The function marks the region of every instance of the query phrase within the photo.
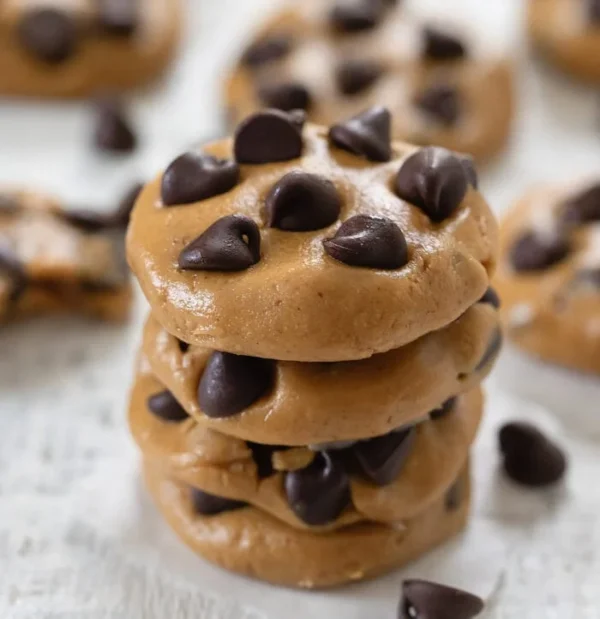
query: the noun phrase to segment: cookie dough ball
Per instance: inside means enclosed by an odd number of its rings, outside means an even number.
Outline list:
[[[356,360],[397,348],[454,321],[485,294],[495,265],[497,234],[495,219],[477,188],[477,176],[470,159],[436,147],[419,148],[391,141],[391,114],[378,106],[329,128],[304,124],[303,113],[268,110],[249,117],[238,128],[234,137],[179,156],[158,178],[146,186],[136,204],[128,234],[128,258],[157,319],[169,332],[186,342],[224,352],[267,358],[310,362]]]
[[[180,11],[179,0],[75,0],[68,2],[54,1],[41,3],[6,1],[0,2],[0,95],[43,97],[83,97],[110,91],[119,91],[141,86],[158,77],[172,60],[180,34]]]
[[[528,19],[530,36],[535,44],[550,62],[574,77],[595,84],[600,83],[600,2],[596,0],[529,0],[529,14]]]
[[[483,33],[474,33],[443,22],[415,18],[403,2],[376,2],[361,0],[350,3],[337,0],[315,0],[296,4],[271,17],[245,50],[226,83],[224,97],[230,119],[236,123],[259,108],[272,107],[284,110],[303,108],[314,123],[329,125],[344,117],[352,116],[375,104],[387,106],[394,114],[392,134],[396,139],[418,144],[436,144],[483,159],[500,151],[508,138],[513,114],[513,84],[512,67],[503,50],[494,49]]]
[[[509,338],[518,346],[542,360],[587,372],[600,373],[600,182],[589,182],[567,187],[545,187],[531,192],[518,202],[502,223],[501,232],[501,262],[495,283],[503,301],[503,313]]]

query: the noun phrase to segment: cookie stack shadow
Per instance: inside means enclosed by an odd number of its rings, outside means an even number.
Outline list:
[[[247,118],[232,138],[181,156],[143,190],[134,210],[128,234],[128,260],[152,308],[144,332],[129,412],[130,429],[142,452],[146,484],[160,511],[179,537],[202,557],[231,570],[285,586],[327,587],[368,578],[404,564],[460,532],[467,524],[470,502],[469,453],[484,409],[480,384],[492,367],[501,343],[496,296],[489,287],[497,251],[496,221],[477,189],[477,177],[470,159],[442,149],[390,142],[391,115],[384,108],[375,108],[328,129],[306,124],[302,114],[269,110]]]

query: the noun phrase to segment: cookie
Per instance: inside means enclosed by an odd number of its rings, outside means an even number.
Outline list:
[[[594,84],[600,83],[600,15],[600,3],[596,0],[529,0],[528,9],[528,26],[530,36],[534,44],[550,62],[573,77]]]
[[[350,6],[336,0],[314,0],[310,2],[299,2],[271,17],[247,46],[226,82],[224,100],[233,123],[262,108],[271,107],[286,110],[302,108],[312,122],[328,126],[342,118],[354,115],[373,105],[384,105],[394,112],[392,131],[394,138],[417,144],[433,144],[474,155],[477,159],[487,158],[501,150],[509,135],[513,112],[513,80],[511,63],[502,52],[493,49],[482,33],[478,36],[443,23],[418,19],[407,10],[405,2],[391,3],[359,0]]]
[[[600,374],[600,184],[594,181],[566,187],[543,187],[532,191],[522,198],[507,215],[502,223],[501,236],[501,262],[495,283],[503,301],[503,317],[508,337],[519,347],[539,359],[586,372]]]
[[[173,57],[180,34],[180,13],[179,0],[77,0],[66,2],[62,0],[51,0],[41,3],[11,0],[0,4],[0,95],[46,97],[83,97],[110,91],[118,91],[142,86],[155,79],[164,71]]]
[[[203,425],[243,439],[281,445],[303,445],[364,438],[383,434],[421,418],[441,403],[478,385],[490,371],[499,348],[499,318],[497,310],[490,303],[477,303],[458,319],[443,329],[428,334],[404,347],[355,362],[323,363],[273,362],[271,378],[256,399],[234,414],[224,414],[219,402],[211,403],[206,387],[210,375],[214,373],[214,360],[222,358],[222,354],[197,346],[183,346],[150,316],[145,326],[142,347],[152,371],[178,399],[189,413]],[[229,385],[230,393],[243,392],[239,383]],[[221,375],[219,382],[224,385],[234,379]],[[210,410],[208,414],[202,410],[201,399]]]
[[[356,360],[399,347],[453,322],[486,293],[495,264],[497,232],[494,216],[476,188],[477,178],[471,159],[435,147],[420,148],[390,141],[390,114],[383,108],[375,108],[329,128],[303,124],[303,114],[266,111],[250,117],[238,127],[234,140],[224,140],[181,156],[144,189],[133,212],[128,237],[128,259],[157,320],[180,340],[219,351],[263,358],[309,362]]]
[[[374,439],[339,443],[330,446],[289,448],[243,441],[202,426],[189,417],[171,394],[150,374],[143,360],[132,394],[129,417],[131,431],[146,461],[159,467],[172,478],[214,495],[250,504],[293,527],[332,530],[360,521],[375,521],[390,524],[415,517],[448,491],[465,463],[481,418],[482,408],[482,393],[478,388],[447,404],[443,415],[428,415],[416,423]],[[317,492],[299,508],[294,499],[298,492]],[[172,415],[173,407],[184,413],[174,422]],[[334,504],[324,504],[328,496]]]
[[[468,517],[470,501],[469,475],[466,469],[459,478],[463,496],[459,505],[449,505],[444,497],[432,504],[425,512],[414,518],[391,526],[372,523],[359,523],[325,534],[295,529],[255,508],[220,502],[215,508],[215,497],[200,497],[213,503],[206,510],[188,486],[173,481],[159,468],[148,462],[145,467],[146,483],[156,505],[175,532],[190,548],[206,559],[226,569],[283,586],[307,588],[325,588],[370,578],[405,564],[452,537],[464,528]]]
[[[37,315],[69,311],[107,320],[120,321],[126,319],[132,300],[131,284],[124,254],[124,238],[128,217],[127,204],[122,205],[126,208],[109,215],[102,215],[88,211],[64,210],[52,199],[34,193],[6,191],[0,194],[0,322]]]

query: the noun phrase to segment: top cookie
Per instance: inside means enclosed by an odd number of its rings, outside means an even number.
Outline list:
[[[470,160],[440,148],[419,148],[390,141],[390,115],[384,108],[375,108],[329,129],[303,125],[302,115],[269,110],[250,117],[239,126],[234,139],[211,144],[202,151],[183,154],[143,190],[134,210],[128,234],[128,259],[159,323],[182,341],[224,351],[268,358],[311,362],[360,359],[398,347],[453,321],[485,294],[495,263],[497,232],[495,218],[476,188],[477,178]]]
[[[394,112],[393,137],[419,144],[433,144],[471,154],[480,160],[501,150],[509,133],[513,106],[512,68],[503,51],[487,40],[484,33],[476,33],[449,23],[415,18],[405,2],[388,2],[381,0],[305,0],[285,9],[269,20],[246,49],[226,83],[225,100],[234,123],[264,106],[281,109],[303,108],[312,122],[328,125],[342,117],[351,116],[372,105],[384,105]]]

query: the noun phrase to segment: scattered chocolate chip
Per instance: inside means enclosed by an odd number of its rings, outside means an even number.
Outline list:
[[[444,32],[432,27],[426,27],[423,31],[423,55],[426,59],[440,61],[454,60],[463,58],[467,55],[466,47],[460,39],[448,33]]]
[[[216,351],[211,354],[204,370],[198,389],[198,400],[203,412],[209,417],[214,418],[228,417],[239,413],[250,406],[266,394],[272,388],[275,378],[275,363],[270,360]]]
[[[190,344],[179,339],[177,339],[178,346],[181,353],[185,354],[189,349],[190,348]]]
[[[240,175],[239,166],[234,161],[226,159],[218,159],[210,155],[202,153],[187,152],[174,160],[165,171],[161,183],[161,193],[163,204],[167,206],[188,204],[200,201],[228,192],[239,183]]]
[[[341,198],[332,182],[326,178],[318,175],[297,171],[292,171],[281,178],[272,188],[266,198],[265,205],[265,213],[268,226],[288,231],[306,231],[317,230],[327,227],[338,219],[341,208]]]
[[[254,43],[244,52],[241,62],[248,67],[255,68],[278,60],[288,55],[292,47],[292,41],[288,36],[276,35]]]
[[[489,287],[479,301],[479,303],[489,304],[493,306],[494,308],[499,309],[501,305],[500,299],[496,291],[491,287]]]
[[[0,274],[4,274],[10,278],[11,285],[11,289],[9,297],[9,301],[13,303],[19,299],[25,290],[27,285],[27,274],[24,266],[11,248],[3,243],[0,243]]]
[[[562,218],[564,222],[574,225],[596,221],[600,221],[600,184],[590,187],[565,202],[562,211]]]
[[[203,233],[184,248],[180,253],[178,263],[181,270],[235,271],[245,270],[260,261],[260,232],[256,223],[248,217],[241,215],[229,215],[218,220]]]
[[[136,181],[126,192],[119,203],[117,208],[112,217],[115,227],[119,227],[126,228],[129,224],[131,213],[140,194],[145,184]]]
[[[186,420],[189,416],[170,391],[164,390],[149,397],[147,401],[147,406],[150,411],[159,418],[165,421],[172,422],[180,422]]]
[[[39,8],[27,9],[18,25],[18,36],[21,43],[28,52],[42,62],[52,65],[57,65],[63,63],[73,55],[76,49],[78,36],[76,23],[68,13],[54,8]]]
[[[526,232],[514,243],[510,251],[509,258],[514,269],[518,272],[522,272],[539,271],[547,269],[560,262],[568,255],[570,248],[567,238],[560,234],[548,237],[536,234],[533,232]]]
[[[389,161],[391,157],[391,114],[385,107],[375,106],[344,122],[332,126],[329,132],[329,137],[332,143],[337,147],[373,161],[382,162]]]
[[[490,342],[482,358],[474,370],[478,372],[484,369],[498,356],[503,344],[503,335],[501,329],[498,328],[494,333]]]
[[[217,515],[221,513],[238,509],[245,507],[246,503],[217,496],[210,494],[195,488],[191,488],[191,499],[194,512],[197,514],[206,516]]]
[[[103,31],[111,35],[122,37],[128,37],[134,34],[139,25],[139,11],[140,9],[138,0],[96,0],[98,15],[98,24]]]
[[[455,410],[458,399],[457,397],[452,397],[444,402],[440,407],[430,412],[430,419],[435,421],[443,418],[449,415]]]
[[[305,523],[314,526],[327,524],[335,520],[350,504],[350,493],[349,478],[340,462],[335,459],[328,452],[319,452],[309,466],[300,470],[289,472],[285,475],[284,485],[288,503],[296,515]]]
[[[457,155],[464,169],[467,176],[469,182],[474,189],[478,189],[479,184],[478,175],[474,162],[473,157],[469,155],[460,154],[462,155]]]
[[[562,450],[539,430],[531,424],[524,422],[512,422],[503,426],[499,433],[499,444],[503,459],[504,470],[513,481],[526,486],[535,487],[544,487],[555,483],[562,479],[566,471],[567,465],[567,458]]]
[[[465,498],[466,490],[466,485],[463,479],[459,478],[450,488],[447,492],[445,498],[445,506],[448,511],[455,511],[461,506]]]
[[[94,142],[96,146],[99,150],[117,153],[125,153],[132,152],[137,146],[137,138],[126,115],[123,107],[120,102],[114,99],[103,99],[98,101],[95,107],[96,118],[95,119]]]
[[[461,113],[461,103],[458,91],[454,87],[443,84],[439,84],[430,87],[419,95],[415,100],[415,104],[418,109],[429,117],[448,127],[455,125],[459,118]]]
[[[336,3],[331,9],[329,15],[329,21],[333,30],[342,33],[352,33],[361,32],[372,29],[377,26],[383,15],[384,4],[376,0],[356,0],[349,2],[344,0]]]
[[[359,442],[350,448],[362,474],[375,484],[379,486],[384,486],[390,484],[396,479],[412,450],[416,437],[416,427],[411,427],[404,430],[396,431],[368,440]]]
[[[273,475],[275,471],[273,466],[272,459],[273,454],[278,451],[283,451],[289,448],[288,447],[282,446],[261,444],[248,441],[247,444],[252,451],[253,459],[257,466],[258,474],[259,479],[264,479]]]
[[[600,22],[600,0],[587,0],[588,10],[588,15],[590,22],[595,24]]]
[[[238,127],[235,134],[234,146],[235,158],[239,163],[258,164],[291,160],[297,158],[301,155],[303,147],[302,133],[299,125],[300,117],[296,114],[292,115],[279,110],[266,110],[255,114],[244,120]]]
[[[338,88],[341,93],[350,96],[363,92],[375,83],[382,74],[383,70],[380,64],[373,61],[365,60],[347,60],[337,67],[335,77]]]
[[[461,160],[453,153],[443,148],[437,147],[424,147],[404,161],[395,179],[395,191],[398,196],[421,209],[433,222],[440,222],[450,217],[460,205],[467,193],[469,181]]]
[[[258,96],[264,106],[288,112],[296,109],[305,110],[309,109],[312,101],[312,97],[307,87],[300,83],[296,82],[286,82],[282,83],[263,85],[258,90]]]
[[[425,580],[405,580],[402,586],[402,597],[399,608],[398,619],[471,619],[481,613],[484,608],[484,603],[482,599],[468,592]]]
[[[408,262],[408,249],[404,235],[398,226],[388,218],[363,215],[357,215],[345,221],[337,231],[334,237],[324,240],[323,244],[327,254],[339,262],[352,266],[391,270],[400,268]]]
[[[20,210],[20,206],[18,198],[14,195],[9,193],[0,193],[0,216],[6,214],[14,214]]]

